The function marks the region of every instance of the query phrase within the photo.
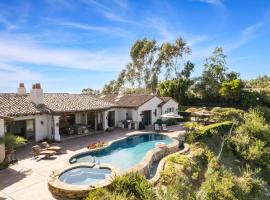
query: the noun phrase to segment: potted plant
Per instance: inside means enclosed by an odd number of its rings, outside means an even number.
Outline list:
[[[12,162],[12,158],[14,154],[15,150],[14,149],[19,146],[26,143],[28,141],[22,137],[13,135],[12,133],[6,133],[4,137],[5,148],[6,154],[5,161],[3,161],[8,163]]]

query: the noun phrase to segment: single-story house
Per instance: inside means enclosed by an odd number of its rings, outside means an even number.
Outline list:
[[[44,93],[40,84],[34,84],[29,93],[27,93],[24,84],[20,83],[17,93],[0,93],[0,137],[3,137],[5,132],[10,132],[20,136],[24,137],[29,141],[39,141],[45,139],[52,139],[59,141],[64,137],[74,134],[81,134],[91,132],[91,130],[105,130],[109,127],[125,127],[126,121],[133,122],[133,128],[137,129],[140,121],[147,125],[153,124],[163,114],[167,112],[178,112],[178,103],[170,97],[160,97],[153,95],[112,95],[94,96],[83,94],[53,93]]]

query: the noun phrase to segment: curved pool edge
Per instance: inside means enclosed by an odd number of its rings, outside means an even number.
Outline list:
[[[162,158],[178,151],[179,149],[179,141],[175,139],[171,138],[173,142],[167,145],[166,144],[166,148],[159,148],[157,147],[148,151],[141,162],[136,165],[130,169],[124,172],[121,172],[120,175],[125,174],[131,172],[138,172],[138,173],[143,175],[148,176],[150,172],[150,168],[152,167],[152,163],[155,161],[161,160]]]
[[[160,178],[161,174],[165,167],[167,159],[171,156],[178,154],[178,155],[182,155],[188,153],[190,149],[189,144],[185,143],[184,144],[184,148],[174,153],[168,155],[162,158],[159,162],[157,168],[156,173],[151,179],[147,180],[151,183],[155,186],[156,186]]]
[[[162,133],[152,132],[142,132],[138,133],[135,133],[131,135],[129,135],[113,140],[110,141],[103,147],[93,149],[89,149],[85,148],[87,150],[82,150],[84,151],[77,153],[79,152],[77,152],[72,155],[67,159],[65,161],[67,164],[74,165],[70,163],[70,159],[71,160],[75,157],[85,154],[94,152],[99,151],[106,148],[110,147],[113,143],[124,140],[131,137],[136,136],[150,134],[161,135],[166,136],[173,140],[173,141],[175,140],[179,141],[175,138],[173,138],[167,135]]]
[[[94,185],[74,185],[65,183],[59,180],[59,176],[60,176],[65,172],[71,169],[77,168],[80,167],[94,167],[94,165],[92,164],[82,163],[79,163],[71,165],[70,164],[63,167],[57,170],[52,171],[52,174],[49,176],[48,181],[48,186],[49,190],[53,195],[54,196],[58,198],[71,199],[84,198],[91,190],[102,187],[106,187],[110,185],[113,178],[115,176],[120,173],[119,172],[119,168],[118,170],[115,166],[108,164],[101,164],[100,163],[99,168],[107,168],[111,169],[111,174],[109,178],[101,182]]]

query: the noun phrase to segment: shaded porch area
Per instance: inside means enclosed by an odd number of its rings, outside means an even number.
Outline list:
[[[85,135],[93,133],[99,130],[103,130],[103,112],[101,111],[88,111],[84,112],[63,113],[59,115],[59,133],[61,138],[71,137],[75,135]]]

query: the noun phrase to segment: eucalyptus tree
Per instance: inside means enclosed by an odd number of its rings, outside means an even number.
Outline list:
[[[146,93],[156,93],[160,75],[164,69],[166,78],[172,77],[177,78],[183,77],[185,78],[189,78],[190,74],[194,67],[194,65],[190,62],[183,63],[185,55],[190,54],[191,50],[190,49],[182,38],[178,38],[174,43],[164,43],[159,46],[155,40],[144,39],[138,40],[132,45],[130,53],[131,61],[126,65],[125,69],[121,72],[116,80],[110,82],[110,85],[105,85],[104,92],[108,92],[118,93],[124,88],[144,88]],[[179,69],[184,68],[182,71]]]
[[[179,78],[183,75],[182,72],[182,66],[187,64],[189,67],[191,62],[184,64],[183,63],[186,55],[188,55],[192,52],[190,48],[184,40],[184,39],[180,37],[176,39],[174,43],[168,43],[170,42],[163,43],[160,49],[160,58],[159,56],[160,61],[159,62],[164,66],[165,70],[165,75],[166,79],[173,77]]]
[[[221,86],[222,82],[226,81],[230,81],[235,79],[239,76],[237,73],[233,72],[228,72],[228,69],[226,65],[226,56],[223,52],[223,49],[220,47],[216,47],[218,48],[215,48],[211,56],[207,58],[206,59],[204,65],[204,69],[201,77],[196,85],[196,91],[201,95],[204,100],[218,101],[220,97],[220,93],[219,93]]]
[[[159,49],[160,49],[155,40],[149,40],[145,38],[145,39],[141,40],[137,40],[134,44],[131,49],[130,55],[131,57],[131,61],[128,66],[128,70],[129,69],[127,73],[129,76],[129,80],[134,81],[132,82],[137,81],[139,85],[144,84],[145,89],[151,89],[152,92],[155,92],[155,89],[157,85],[158,76],[160,72],[159,53]]]

